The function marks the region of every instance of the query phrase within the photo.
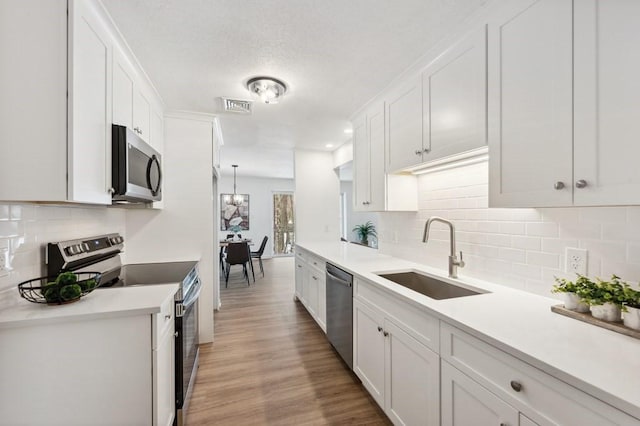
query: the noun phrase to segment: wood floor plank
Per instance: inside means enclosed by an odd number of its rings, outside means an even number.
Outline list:
[[[341,360],[326,339],[325,335],[301,304],[293,301],[294,285],[294,258],[275,258],[264,260],[265,277],[256,276],[256,282],[248,286],[239,271],[231,274],[228,288],[221,288],[222,309],[215,313],[215,342],[200,347],[200,364],[187,416],[188,426],[214,425],[391,425],[390,421],[369,395],[356,377]]]

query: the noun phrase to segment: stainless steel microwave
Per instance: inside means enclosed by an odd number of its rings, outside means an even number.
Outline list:
[[[114,203],[128,202],[133,203],[145,203],[162,200],[162,176],[161,155],[128,127],[113,124],[112,129],[112,175],[113,199]]]

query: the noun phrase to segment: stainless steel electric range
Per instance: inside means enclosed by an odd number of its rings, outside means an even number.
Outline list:
[[[61,271],[88,272],[98,272],[102,274],[99,289],[147,285],[158,285],[168,283],[179,283],[180,287],[175,296],[175,358],[176,362],[175,369],[176,412],[174,424],[179,426],[183,424],[198,365],[198,300],[201,288],[197,261],[132,264],[122,265],[120,254],[124,247],[124,237],[116,233],[93,237],[49,243],[46,250],[47,276],[57,276]]]

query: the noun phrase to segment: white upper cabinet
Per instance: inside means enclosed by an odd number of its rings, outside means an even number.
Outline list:
[[[430,161],[479,148],[487,144],[487,124],[486,101],[487,84],[486,61],[486,25],[450,48],[429,65],[422,73],[423,127],[423,161]]]
[[[417,210],[417,180],[415,176],[407,175],[389,175],[385,173],[385,140],[386,136],[385,107],[385,102],[378,102],[369,107],[365,113],[353,122],[354,134],[353,138],[354,150],[354,211],[410,211]]]
[[[368,137],[366,129],[366,113],[352,122],[353,131],[354,169],[353,196],[354,210],[359,211],[365,210],[370,197],[370,168],[369,145]]]
[[[640,204],[640,175],[636,170],[636,160],[640,155],[640,145],[635,142],[640,136],[640,105],[637,101],[640,96],[640,52],[634,47],[639,36],[640,3],[631,1],[577,0],[525,0],[510,3],[508,8],[493,18],[489,26],[489,98],[490,206],[495,207],[548,207]]]
[[[575,0],[574,5],[575,20],[574,51],[574,131],[575,157],[573,185],[575,205],[586,205],[640,204],[640,174],[637,167],[640,154],[640,52],[637,45],[640,38],[640,2],[629,0]]]
[[[133,98],[133,130],[145,141],[149,142],[151,119],[151,109],[150,102],[145,93],[140,90],[135,90]]]
[[[120,49],[115,49],[113,63],[113,123],[133,129],[133,107],[134,91],[136,76],[134,68],[124,54]]]
[[[69,92],[68,109],[70,133],[68,137],[69,173],[69,199],[78,202],[105,204],[111,204],[111,194],[108,190],[111,186],[111,116],[112,94],[111,90],[112,56],[112,45],[107,25],[97,9],[95,3],[79,1],[70,2],[69,17]]]
[[[416,76],[409,79],[388,93],[385,97],[387,156],[387,166],[386,171],[390,173],[422,163],[423,146],[422,135],[422,84],[420,76]]]
[[[509,2],[501,12],[494,15],[490,21],[488,34],[489,114],[490,201],[491,207],[506,206],[518,207],[537,206],[566,206],[572,203],[572,79],[572,0],[519,0]]]
[[[117,46],[125,44],[119,37],[104,7],[98,0],[32,0],[1,2],[0,7],[0,55],[11,60],[11,67],[0,67],[0,112],[7,120],[0,130],[0,138],[7,143],[0,144],[0,180],[13,184],[0,186],[0,201],[16,201],[70,202],[111,205],[111,126],[113,122],[131,127],[135,124],[134,103],[135,87],[140,81],[131,64]],[[162,103],[145,78],[144,85],[147,113],[141,121],[147,135],[155,124],[158,142],[162,142]],[[154,122],[153,111],[159,115],[160,124]],[[32,125],[35,117],[39,125]]]

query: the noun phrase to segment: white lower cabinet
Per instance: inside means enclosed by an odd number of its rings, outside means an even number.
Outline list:
[[[405,328],[397,324],[381,311],[355,298],[354,303],[354,371],[362,381],[364,386],[393,422],[398,425],[438,425],[440,417],[439,383],[439,356],[409,334],[410,327]]]
[[[517,426],[519,421],[519,415],[517,410],[480,385],[460,371],[445,361],[442,361],[441,370],[441,379],[442,387],[441,400],[442,426],[480,426],[484,425],[507,426]]]
[[[295,266],[295,296],[305,307],[324,332],[326,332],[326,288],[325,263],[320,258],[297,248]]]
[[[591,396],[468,334],[441,321],[441,343],[443,394],[443,425],[499,425],[503,423],[507,425],[569,425],[592,426],[640,425],[640,421]],[[469,419],[480,419],[490,411],[498,413],[497,409],[489,409],[494,406],[501,407],[499,413],[507,416],[505,407],[512,407],[516,413],[515,417],[508,421],[490,421],[486,423],[479,421],[469,423],[456,421],[456,413],[463,408]],[[501,401],[504,405],[498,404],[496,400]],[[485,395],[480,400],[479,394]],[[472,402],[472,396],[477,398]],[[444,419],[451,419],[448,423]]]
[[[173,422],[175,409],[174,334],[173,296],[164,302],[161,313],[119,317],[62,321],[12,328],[0,329],[0,396],[0,425],[91,425],[95,424],[122,425],[149,425],[170,426]]]

